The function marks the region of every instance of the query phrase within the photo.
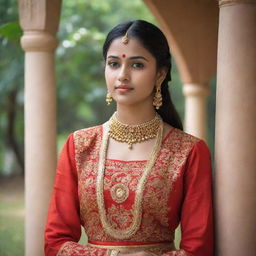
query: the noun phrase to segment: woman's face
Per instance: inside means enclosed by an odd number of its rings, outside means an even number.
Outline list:
[[[166,73],[157,71],[156,60],[150,52],[144,48],[138,40],[130,38],[128,44],[123,44],[121,38],[118,38],[113,41],[108,50],[106,58],[105,75],[106,82],[109,93],[117,103],[117,104],[132,105],[150,102],[152,107],[154,87],[158,84],[160,85],[164,79]]]

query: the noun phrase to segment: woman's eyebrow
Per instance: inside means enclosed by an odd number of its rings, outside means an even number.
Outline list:
[[[106,58],[110,59],[108,58],[120,59],[118,58],[120,57],[111,55]]]
[[[133,59],[131,60],[136,59],[142,59],[146,61],[148,61],[145,57],[141,56],[133,56],[128,58],[129,59]],[[118,56],[111,55],[106,58],[110,59],[108,58],[120,59]]]
[[[129,59],[142,59],[146,61],[148,61],[145,57],[141,56],[131,56],[133,57],[129,57]]]

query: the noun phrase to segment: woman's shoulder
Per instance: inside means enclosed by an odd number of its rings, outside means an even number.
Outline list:
[[[183,166],[188,160],[191,164],[196,159],[197,163],[201,159],[206,159],[203,161],[208,161],[210,158],[210,152],[207,145],[203,140],[174,127],[169,127],[168,133],[164,140],[163,145],[163,151],[164,155],[169,154],[170,158],[170,163],[174,164],[176,168]]]
[[[102,132],[103,126],[101,125],[96,125],[98,126],[94,126],[77,130],[72,133],[75,146],[77,148],[82,146],[83,148],[86,147],[87,147],[93,144],[102,137]]]
[[[165,135],[166,133],[165,139],[166,141],[165,142],[168,148],[174,149],[174,148],[178,151],[182,150],[189,151],[196,145],[199,144],[204,144],[203,140],[181,130],[171,126],[167,124],[165,124]]]
[[[94,126],[80,129],[73,132],[73,136],[75,137],[76,136],[83,136],[81,137],[85,136],[97,134],[100,134],[102,131],[102,125],[96,125],[98,126]]]

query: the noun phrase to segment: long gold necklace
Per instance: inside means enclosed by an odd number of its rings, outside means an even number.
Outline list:
[[[117,230],[110,224],[108,219],[104,201],[104,180],[105,162],[108,145],[109,137],[109,124],[106,125],[103,130],[103,135],[102,142],[100,150],[98,171],[96,181],[96,191],[97,201],[101,223],[106,233],[114,238],[119,239],[125,239],[129,238],[137,232],[141,224],[142,214],[142,199],[145,186],[148,177],[154,165],[160,150],[163,136],[163,123],[161,118],[160,123],[157,134],[155,144],[151,153],[151,155],[147,163],[144,171],[138,183],[136,191],[135,198],[133,214],[133,220],[130,226],[123,230]]]
[[[128,148],[131,149],[133,144],[142,142],[151,139],[155,138],[157,134],[161,119],[159,115],[157,113],[153,119],[144,123],[136,125],[132,125],[124,124],[119,121],[116,116],[116,112],[111,118],[110,121],[109,137],[110,137],[117,141],[128,143]]]

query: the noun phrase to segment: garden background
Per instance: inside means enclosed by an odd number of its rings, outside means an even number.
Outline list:
[[[62,10],[60,27],[58,35],[59,45],[56,55],[57,101],[57,115],[58,151],[60,150],[69,133],[75,130],[105,122],[114,110],[114,105],[107,107],[105,100],[106,91],[103,70],[103,61],[101,50],[106,35],[110,28],[121,22],[136,19],[143,19],[158,24],[141,0],[126,1],[118,0],[65,0],[62,4]],[[22,33],[18,23],[18,5],[16,0],[0,0],[0,256],[10,256],[23,255],[24,247],[24,145],[24,54],[19,41]],[[172,80],[170,84],[171,95],[180,115],[184,120],[184,98],[179,74],[173,58]],[[211,93],[208,102],[208,143],[213,155],[215,103],[215,78],[211,83]]]

